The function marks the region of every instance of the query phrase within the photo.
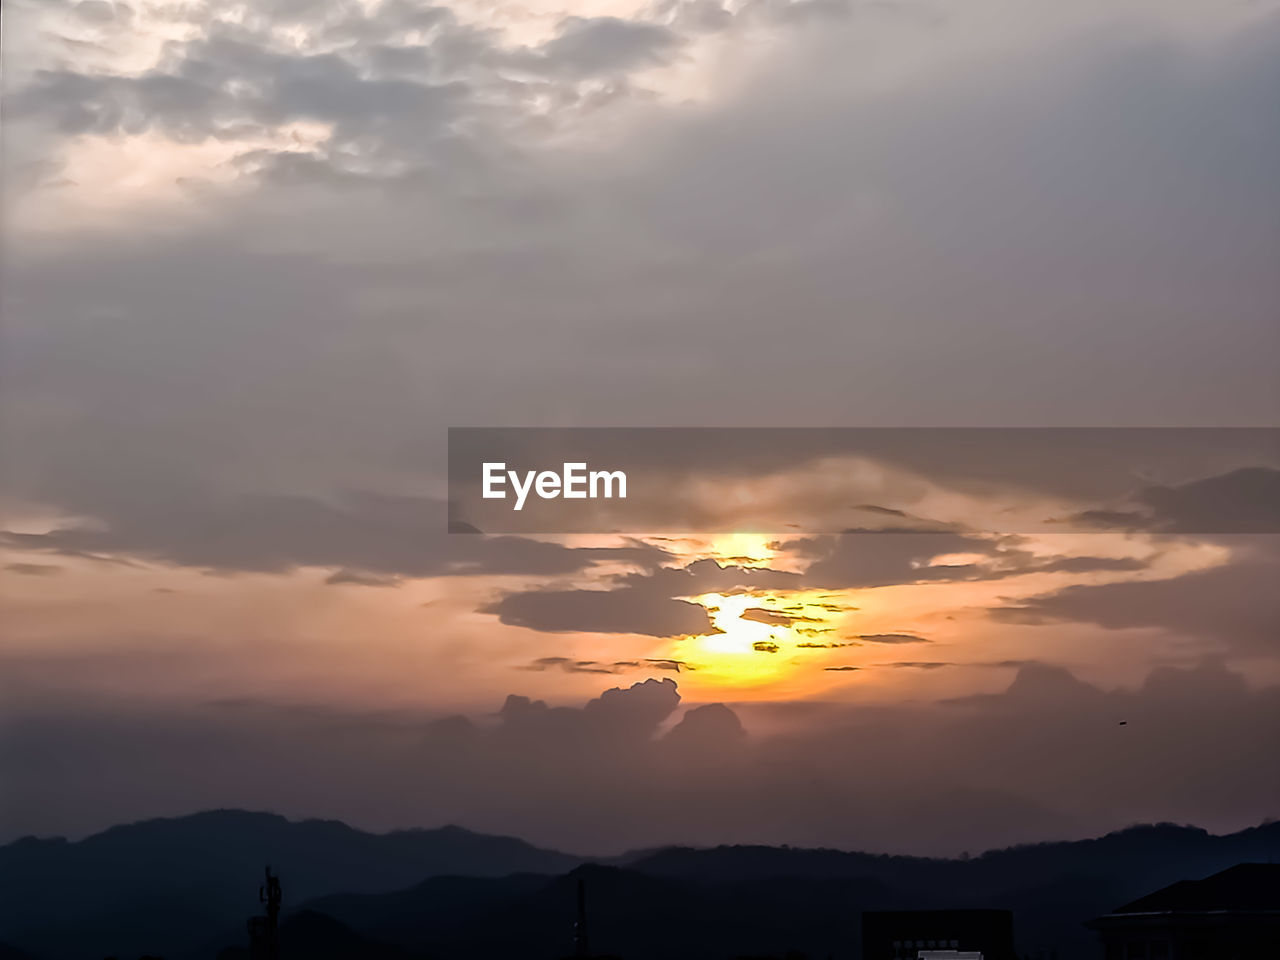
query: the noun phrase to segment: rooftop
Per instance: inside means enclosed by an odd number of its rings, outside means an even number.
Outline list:
[[[1264,863],[1243,863],[1202,879],[1180,881],[1117,908],[1112,914],[1242,911],[1280,911],[1280,864]]]

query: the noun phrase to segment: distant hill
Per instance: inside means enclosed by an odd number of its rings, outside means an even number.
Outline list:
[[[965,860],[942,860],[806,849],[739,846],[704,849],[672,848],[622,860],[624,868],[587,865],[561,878],[513,877],[497,880],[438,878],[393,895],[326,897],[307,906],[335,918],[360,935],[398,943],[419,957],[522,958],[548,960],[567,953],[574,915],[577,876],[586,879],[593,950],[626,958],[662,960],[803,955],[813,958],[855,958],[860,944],[860,915],[862,910],[982,907],[1013,909],[1019,951],[1024,955],[1090,960],[1097,955],[1096,936],[1082,922],[1178,879],[1208,875],[1238,862],[1280,857],[1280,823],[1217,837],[1197,828],[1163,825],[1136,827],[1093,840],[1016,847]]]
[[[296,912],[284,919],[280,927],[281,960],[382,960],[411,960],[410,955],[396,946],[367,939],[360,936],[333,918],[313,910],[305,909]],[[216,960],[251,960],[247,946],[240,945],[224,949],[217,954]]]
[[[1164,824],[1135,826],[1094,839],[1033,844],[991,851],[974,858],[949,860],[816,849],[757,846],[724,846],[712,848],[670,847],[629,862],[630,867],[650,874],[705,879],[766,879],[780,877],[874,877],[888,883],[950,897],[961,891],[978,897],[1006,891],[1012,878],[1049,875],[1056,876],[1122,875],[1127,883],[1142,887],[1159,886],[1184,875],[1213,872],[1239,861],[1257,857],[1262,850],[1280,854],[1280,822],[1273,822],[1221,837],[1195,827]]]
[[[399,890],[436,875],[502,876],[513,873],[561,874],[581,862],[576,857],[537,848],[517,839],[476,834],[456,827],[369,834],[335,821],[293,821],[271,814],[226,810],[119,826],[77,842],[27,838],[0,848],[0,941],[43,958],[161,955],[171,958],[192,951],[213,958],[214,938],[244,931],[244,918],[258,911],[257,887],[267,862],[286,879],[287,904],[296,905],[307,899],[339,891],[367,892]]]
[[[75,843],[28,839],[0,848],[0,940],[13,956],[50,960],[157,955],[173,960],[244,957],[245,918],[258,911],[257,888],[266,861],[282,876],[286,903],[281,939],[284,960],[490,960],[554,960],[570,953],[577,878],[586,879],[593,949],[629,960],[781,956],[795,950],[816,958],[856,960],[861,910],[945,907],[1012,908],[1020,953],[1070,960],[1093,960],[1094,937],[1081,922],[1179,880],[1202,877],[1240,862],[1280,859],[1280,824],[1273,823],[1226,836],[1170,825],[1136,827],[1092,840],[1015,847],[960,861],[819,850],[746,846],[648,851],[594,864],[508,838],[485,836],[454,828],[370,835],[336,822],[291,822],[275,815],[218,811],[119,827]]]
[[[1181,879],[1207,876],[1241,862],[1280,859],[1280,822],[1274,822],[1221,837],[1198,828],[1165,824],[1137,826],[1089,840],[1033,844],[992,851],[970,859],[943,860],[818,850],[736,846],[707,849],[669,848],[634,862],[630,867],[652,875],[735,885],[763,883],[785,888],[789,877],[874,880],[890,893],[883,902],[866,908],[917,909],[959,907],[987,907],[1013,909],[1019,951],[1024,955],[1057,950],[1059,958],[1092,957],[1096,939],[1080,923],[1133,899]]]
[[[550,960],[571,955],[578,878],[586,882],[591,945],[595,954],[658,960],[725,960],[735,957],[781,956],[798,949],[813,957],[850,957],[857,942],[858,911],[864,907],[893,906],[910,898],[868,880],[794,878],[784,881],[709,882],[653,876],[629,869],[588,864],[563,877],[513,877],[502,880],[438,878],[396,895],[362,896],[340,895],[311,902],[306,908],[332,916],[360,936],[396,941],[416,957]]]

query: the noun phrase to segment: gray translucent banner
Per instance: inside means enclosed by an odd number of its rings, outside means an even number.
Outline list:
[[[455,428],[448,431],[450,532],[542,534],[633,533],[637,534],[903,532],[965,529],[1008,534],[1097,532],[1163,534],[1280,533],[1280,429],[1266,428]]]

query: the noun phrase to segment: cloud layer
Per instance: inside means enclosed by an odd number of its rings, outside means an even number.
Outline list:
[[[680,696],[673,680],[652,680],[608,691],[580,707],[556,707],[513,694],[493,718],[418,721],[407,717],[291,711],[248,702],[159,714],[123,709],[58,716],[8,716],[0,740],[0,758],[17,776],[0,833],[8,837],[32,828],[80,833],[122,819],[221,805],[284,809],[307,815],[336,816],[367,826],[454,822],[478,829],[513,831],[535,841],[593,853],[664,842],[784,842],[948,854],[1046,837],[1088,836],[1139,820],[1192,821],[1221,829],[1240,828],[1270,815],[1280,782],[1271,759],[1280,747],[1277,690],[1252,691],[1239,675],[1210,662],[1193,669],[1159,669],[1138,689],[1102,690],[1058,668],[1028,664],[1002,693],[933,706],[825,707],[801,732],[746,735],[735,709],[714,703],[679,712]],[[86,792],[99,799],[90,810],[66,800]]]
[[[243,4],[17,0],[6,4],[3,561],[9,576],[0,767],[14,775],[1,812],[5,832],[85,831],[114,821],[215,805],[266,807],[381,826],[451,821],[583,849],[675,841],[766,840],[935,851],[1097,831],[1143,818],[1236,827],[1275,813],[1275,551],[1246,538],[1192,537],[1208,503],[1232,503],[1241,526],[1274,518],[1274,475],[1238,472],[1230,451],[1189,483],[1157,464],[1121,483],[1041,447],[994,475],[981,449],[883,450],[870,476],[933,477],[924,493],[1007,505],[1040,496],[1103,531],[1062,548],[950,527],[917,534],[789,535],[752,555],[672,539],[579,544],[444,534],[445,427],[463,425],[1259,425],[1274,424],[1280,146],[1280,17],[1273,2],[975,0],[964,5],[690,0],[635,6],[256,0]],[[605,672],[706,684],[676,637],[732,628],[745,629],[752,665],[788,662],[771,628],[805,637],[807,685],[768,687],[780,704],[681,707],[675,683],[654,680],[580,703]],[[918,519],[870,482],[847,506],[888,523]],[[425,719],[439,703],[498,699],[518,679],[523,689],[494,715]],[[800,617],[867,604],[838,634]],[[418,704],[413,716],[369,713],[389,702]],[[982,697],[1005,669],[1020,671],[1006,691]],[[1117,548],[1117,522],[1144,530]]]

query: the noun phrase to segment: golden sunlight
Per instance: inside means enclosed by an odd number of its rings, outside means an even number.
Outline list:
[[[835,632],[832,607],[825,594],[805,592],[778,597],[747,594],[704,594],[691,599],[707,607],[716,628],[721,632],[680,640],[680,658],[693,667],[696,683],[725,687],[749,688],[775,684],[802,671],[811,672],[816,664],[812,654],[820,654],[834,642],[820,639]]]

